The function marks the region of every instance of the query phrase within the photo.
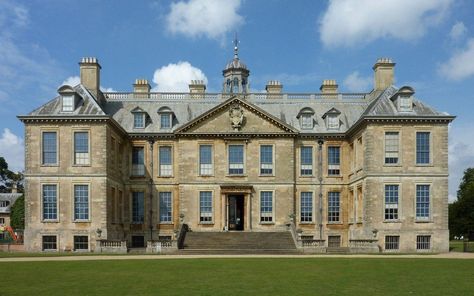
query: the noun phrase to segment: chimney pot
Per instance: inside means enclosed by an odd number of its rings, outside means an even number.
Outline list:
[[[99,63],[97,58],[93,57],[83,57],[79,63],[80,67],[80,80],[81,84],[89,90],[94,96],[99,101],[100,83],[100,73],[101,67]]]
[[[373,67],[374,73],[374,90],[379,91],[384,90],[389,87],[394,83],[394,69],[395,63],[389,58],[379,58]]]

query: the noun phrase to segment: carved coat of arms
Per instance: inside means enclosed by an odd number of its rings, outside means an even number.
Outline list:
[[[241,128],[244,120],[244,116],[243,111],[239,104],[235,103],[236,104],[232,104],[230,108],[229,113],[231,125],[234,129],[235,130],[237,130]]]

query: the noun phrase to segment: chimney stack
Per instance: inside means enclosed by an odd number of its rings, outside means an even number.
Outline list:
[[[12,185],[11,193],[18,193],[17,183],[15,181]]]
[[[97,100],[99,100],[100,84],[100,71],[101,67],[98,62],[98,59],[94,57],[84,57],[79,64],[80,66],[80,81],[82,85],[88,89]]]
[[[328,98],[337,98],[338,90],[338,85],[336,82],[336,80],[330,80],[326,79],[324,80],[323,81],[321,87],[320,85],[320,90],[323,95],[326,95],[323,97]]]
[[[267,94],[281,94],[282,92],[283,86],[280,81],[274,80],[269,80],[265,88]]]
[[[189,85],[189,91],[192,97],[194,98],[198,98],[202,97],[203,96],[200,96],[205,94],[206,86],[204,83],[204,80],[191,80],[191,82]]]
[[[149,85],[148,80],[144,79],[136,79],[134,85],[133,83],[134,91],[134,97],[137,98],[148,98],[151,88],[150,83]]]
[[[389,58],[379,58],[373,67],[374,73],[374,91],[382,91],[392,85],[394,81],[394,69],[395,63]]]

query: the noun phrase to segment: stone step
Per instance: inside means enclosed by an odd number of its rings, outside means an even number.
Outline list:
[[[326,253],[333,254],[345,254],[350,253],[350,248],[346,247],[329,247],[326,249]]]
[[[264,254],[273,255],[293,255],[302,254],[298,250],[294,249],[236,249],[180,249],[176,254],[187,255],[246,255],[259,254],[266,255]]]

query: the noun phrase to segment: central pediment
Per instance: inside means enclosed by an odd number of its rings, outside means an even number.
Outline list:
[[[264,135],[273,134],[277,135],[292,134],[298,134],[296,130],[284,122],[251,103],[237,96],[236,95],[184,125],[175,132],[178,134],[191,134],[195,135],[202,134],[225,135],[240,134],[259,134]]]

